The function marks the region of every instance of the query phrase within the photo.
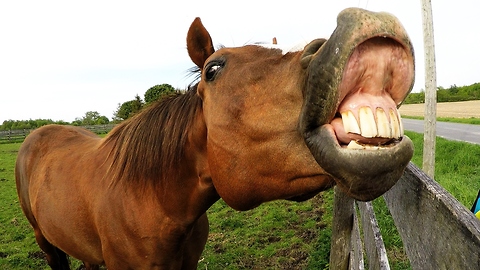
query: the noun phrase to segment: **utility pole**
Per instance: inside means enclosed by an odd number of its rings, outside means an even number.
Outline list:
[[[427,175],[433,179],[435,170],[435,159],[436,137],[436,106],[437,94],[436,71],[435,55],[434,40],[433,19],[431,3],[431,0],[422,0],[422,14],[424,39],[425,73],[425,107],[424,130],[423,169]]]

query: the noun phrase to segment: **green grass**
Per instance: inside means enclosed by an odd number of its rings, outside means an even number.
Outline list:
[[[208,212],[210,223],[210,235],[198,269],[328,269],[333,201],[333,192],[330,190],[322,193],[311,200],[301,203],[282,201],[266,203],[251,211],[238,212],[230,208],[222,201],[215,203]],[[0,144],[0,269],[49,269],[34,239],[33,232],[21,211],[16,193],[14,177],[14,163],[20,143],[15,144]],[[438,138],[437,143],[435,179],[465,206],[470,208],[480,187],[480,146],[467,143],[455,142]],[[373,202],[392,269],[410,269],[401,240],[383,200],[379,198]],[[412,160],[418,167],[422,164],[423,134],[405,132],[415,144],[415,152]],[[74,261],[73,270],[79,265],[79,261]]]
[[[480,145],[463,142],[454,141],[450,141],[443,138],[437,137],[436,143],[435,166],[435,180],[458,200],[465,206],[470,209],[475,199],[480,188]],[[414,164],[421,168],[423,155],[423,134],[406,131],[406,135],[410,137],[414,143],[415,147],[415,151],[412,160]]]
[[[302,203],[283,201],[277,201],[265,204],[253,210],[244,212],[238,212],[230,208],[222,201],[217,202],[208,212],[210,221],[210,235],[198,269],[283,269],[287,268],[304,269],[325,269],[325,259],[328,259],[324,254],[319,254],[323,263],[318,263],[311,254],[315,252],[318,246],[326,243],[318,243],[319,236],[324,228],[328,225],[322,217],[324,211],[323,196],[318,196],[313,199]]]
[[[436,145],[435,174],[435,180],[458,200],[462,204],[470,210],[480,188],[480,145],[454,141],[450,141],[437,136]],[[382,198],[377,198],[373,203],[375,212],[387,251],[391,269],[411,269],[403,247],[402,241],[396,229],[392,218]],[[415,147],[415,151],[411,161],[416,165],[421,168],[423,155],[423,134],[406,131],[405,134],[411,138]]]
[[[0,144],[0,269],[50,269],[46,263],[43,252],[39,248],[36,243],[32,228],[24,216],[20,206],[16,191],[14,173],[14,166],[20,143],[13,143],[11,144]],[[73,260],[72,266],[77,267],[81,264],[77,261]]]
[[[45,265],[44,261],[38,258],[40,254],[39,249],[36,245],[32,231],[20,208],[15,187],[14,170],[14,166],[17,153],[20,144],[0,144],[0,231],[0,269],[40,269]]]

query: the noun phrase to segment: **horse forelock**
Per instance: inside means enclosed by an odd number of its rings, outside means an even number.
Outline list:
[[[111,147],[109,156],[113,159],[107,175],[113,178],[111,184],[115,185],[121,183],[127,184],[132,183],[141,189],[160,185],[178,175],[178,166],[183,160],[189,129],[195,119],[195,115],[201,106],[200,98],[196,94],[196,84],[184,93],[177,93],[154,103],[118,126],[105,138],[103,146]]]
[[[295,52],[302,51],[304,48],[308,43],[307,41],[303,41],[296,43],[297,44],[287,46],[269,43],[255,43],[255,45],[260,46],[265,48],[276,49],[281,50],[283,55],[284,55],[291,52]]]

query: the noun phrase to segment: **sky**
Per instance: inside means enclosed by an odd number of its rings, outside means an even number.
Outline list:
[[[281,46],[289,46],[319,38],[328,38],[335,28],[338,12],[349,7],[359,7],[374,11],[386,11],[398,17],[409,34],[415,50],[416,64],[416,80],[413,91],[417,92],[425,88],[422,13],[421,1],[390,0],[286,1],[255,0],[229,1],[124,1],[120,0],[86,1],[19,1],[0,1],[0,124],[5,120],[51,119],[70,122],[82,117],[89,111],[96,111],[111,119],[119,104],[133,99],[138,94],[141,98],[149,88],[157,84],[168,83],[176,88],[185,89],[193,80],[187,72],[193,65],[188,56],[185,41],[188,28],[195,17],[199,17],[211,35],[215,45],[238,46],[256,42],[270,42],[275,36]],[[454,1],[432,1],[437,72],[437,85],[447,88],[453,85],[462,86],[480,82],[480,22],[479,18],[480,0],[458,0]]]

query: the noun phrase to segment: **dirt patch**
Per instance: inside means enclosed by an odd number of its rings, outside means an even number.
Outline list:
[[[280,256],[284,258],[281,264],[282,269],[303,269],[307,267],[306,263],[309,256],[309,254],[302,250],[299,244],[294,244],[294,245],[288,248],[283,249],[278,252],[277,251],[277,256]]]
[[[35,252],[31,252],[28,254],[28,258],[33,259],[37,259],[46,260],[46,254],[42,251],[37,251]]]
[[[437,117],[460,118],[469,118],[473,117],[476,118],[480,118],[480,100],[473,101],[453,102],[437,103]],[[425,106],[424,104],[405,104],[400,107],[400,112],[402,116],[424,116]]]

